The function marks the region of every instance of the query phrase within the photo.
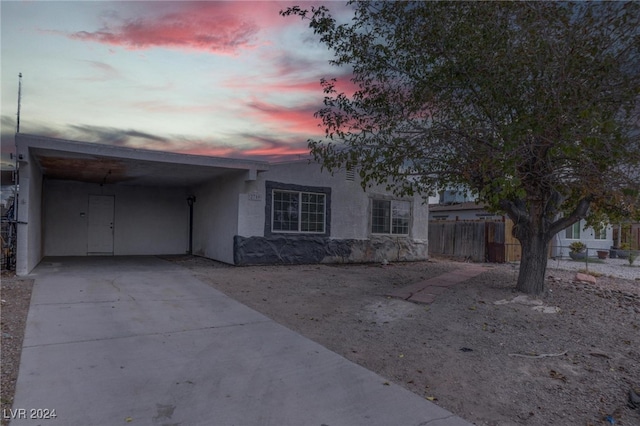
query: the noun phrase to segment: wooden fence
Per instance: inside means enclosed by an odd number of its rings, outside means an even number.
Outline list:
[[[441,255],[469,259],[476,262],[494,262],[498,263],[516,261],[521,260],[521,251],[519,243],[512,235],[513,224],[510,220],[502,221],[430,221],[429,226],[429,252],[433,255]]]

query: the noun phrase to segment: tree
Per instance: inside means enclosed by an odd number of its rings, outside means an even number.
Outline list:
[[[341,24],[324,5],[307,11],[295,6],[280,13],[285,16],[296,15],[308,21],[311,29],[335,55],[332,65],[351,68],[356,91],[352,94],[338,93],[335,79],[323,79],[324,107],[316,113],[325,128],[325,139],[308,141],[313,155],[329,170],[356,166],[364,186],[388,182],[389,177],[401,182],[396,190],[399,194],[428,193],[436,186],[468,187],[494,210],[505,212],[514,221],[514,234],[523,247],[517,290],[538,295],[543,291],[549,243],[556,233],[594,212],[601,218],[609,213],[625,216],[638,206],[640,151],[639,133],[640,91],[640,3],[596,2],[357,2],[349,3],[355,12],[352,21]]]

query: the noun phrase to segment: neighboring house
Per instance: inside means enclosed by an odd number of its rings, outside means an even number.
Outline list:
[[[466,201],[466,202],[442,204],[429,204],[429,221],[435,221],[440,220],[447,221],[458,220],[462,221],[467,220],[488,220],[493,221],[504,220],[507,216],[498,214],[494,214],[487,212],[483,203],[472,201]]]
[[[586,220],[580,220],[556,235],[551,243],[551,257],[565,257],[569,256],[570,248],[570,244],[576,241],[580,241],[586,245],[588,249],[588,254],[591,258],[597,256],[596,250],[609,250],[613,243],[613,227],[610,225],[603,225],[601,229],[597,231],[591,227],[586,227]]]
[[[438,204],[429,204],[429,219],[432,224],[438,221],[468,221],[472,220],[501,221],[509,222],[507,215],[493,214],[486,211],[484,203],[473,201],[473,197],[462,191],[441,191]],[[575,241],[581,241],[589,248],[589,256],[597,256],[596,250],[608,250],[613,245],[614,237],[614,231],[612,225],[605,225],[598,231],[591,227],[586,227],[586,222],[581,220],[557,234],[551,241],[550,257],[568,257],[571,243]]]
[[[442,196],[442,192],[438,204],[429,204],[429,247],[431,254],[465,258],[481,262],[504,262],[519,261],[521,257],[520,243],[511,235],[512,221],[504,215],[489,213],[485,208],[484,203],[473,201],[461,201],[460,193]]]
[[[18,134],[16,138],[19,167],[19,189],[17,274],[27,274],[46,256],[133,255],[166,255],[191,253],[235,265],[282,263],[369,262],[389,260],[423,260],[427,258],[428,208],[419,197],[398,198],[379,186],[363,191],[356,174],[341,171],[334,174],[322,173],[319,165],[309,161],[273,163],[160,152]]]

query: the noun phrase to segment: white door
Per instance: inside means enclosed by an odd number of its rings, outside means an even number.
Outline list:
[[[88,248],[87,250],[89,255],[113,255],[113,237],[114,215],[114,196],[89,195],[88,222]]]

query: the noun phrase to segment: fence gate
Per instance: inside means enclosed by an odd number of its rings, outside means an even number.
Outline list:
[[[486,257],[486,261],[492,263],[505,263],[505,226],[504,222],[485,222],[485,235]]]

